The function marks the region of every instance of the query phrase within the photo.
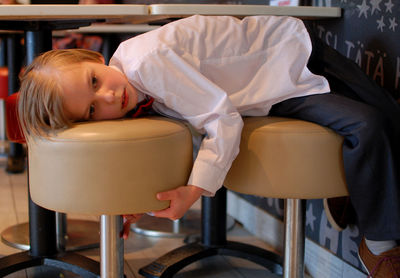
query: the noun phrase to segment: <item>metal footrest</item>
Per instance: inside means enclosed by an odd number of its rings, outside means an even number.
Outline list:
[[[186,266],[194,262],[204,258],[216,255],[224,255],[238,257],[246,259],[263,266],[270,270],[270,271],[279,275],[282,275],[282,258],[278,255],[267,250],[250,245],[232,241],[228,241],[226,244],[219,246],[205,246],[200,243],[194,243],[182,246],[167,253],[150,264],[140,269],[139,273],[144,276],[149,278],[162,277],[162,278],[171,277]]]
[[[100,264],[97,262],[91,259],[75,253],[67,253],[62,256],[46,257],[34,257],[29,255],[29,251],[26,251],[4,257],[0,259],[0,277],[3,277],[20,270],[26,269],[30,267],[46,265],[56,267],[62,269],[67,270],[74,273],[86,278],[100,278]]]

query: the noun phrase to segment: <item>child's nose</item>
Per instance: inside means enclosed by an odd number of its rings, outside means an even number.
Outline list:
[[[105,102],[110,103],[114,103],[115,99],[115,93],[113,91],[109,90],[110,91],[105,91],[100,94],[102,95],[100,95]]]

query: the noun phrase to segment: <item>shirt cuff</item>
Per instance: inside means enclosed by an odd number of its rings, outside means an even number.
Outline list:
[[[203,196],[212,197],[214,196],[216,191],[222,187],[224,182],[227,171],[225,171],[216,166],[203,161],[198,161],[196,160],[193,166],[191,174],[189,180],[187,184],[197,186],[207,191],[203,193]]]

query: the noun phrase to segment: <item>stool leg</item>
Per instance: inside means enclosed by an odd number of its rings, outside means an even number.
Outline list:
[[[55,216],[56,218],[56,234],[57,250],[60,252],[65,252],[66,248],[66,240],[67,242],[66,235],[66,231],[67,227],[66,220],[66,214],[64,213],[56,212]]]
[[[122,231],[122,216],[106,215],[101,215],[100,224],[100,256],[101,274],[101,278],[123,278],[124,276],[123,270],[124,266],[123,256],[124,252],[123,240],[120,236],[120,232]]]
[[[304,261],[305,239],[304,225],[305,211],[305,200],[295,199],[285,199],[285,221],[284,219],[285,226],[284,255],[284,267],[283,278],[304,278]]]

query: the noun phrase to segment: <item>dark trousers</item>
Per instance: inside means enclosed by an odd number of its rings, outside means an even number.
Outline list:
[[[317,74],[324,75],[329,81],[332,92],[327,94],[322,94],[290,99],[274,105],[271,110],[270,115],[296,118],[316,123],[331,129],[344,137],[343,154],[344,168],[351,201],[357,214],[359,228],[366,238],[373,240],[387,240],[400,239],[400,123],[400,106],[389,93],[380,87],[367,76],[362,71],[357,65],[317,39],[313,38],[313,51],[309,64],[310,70]]]

